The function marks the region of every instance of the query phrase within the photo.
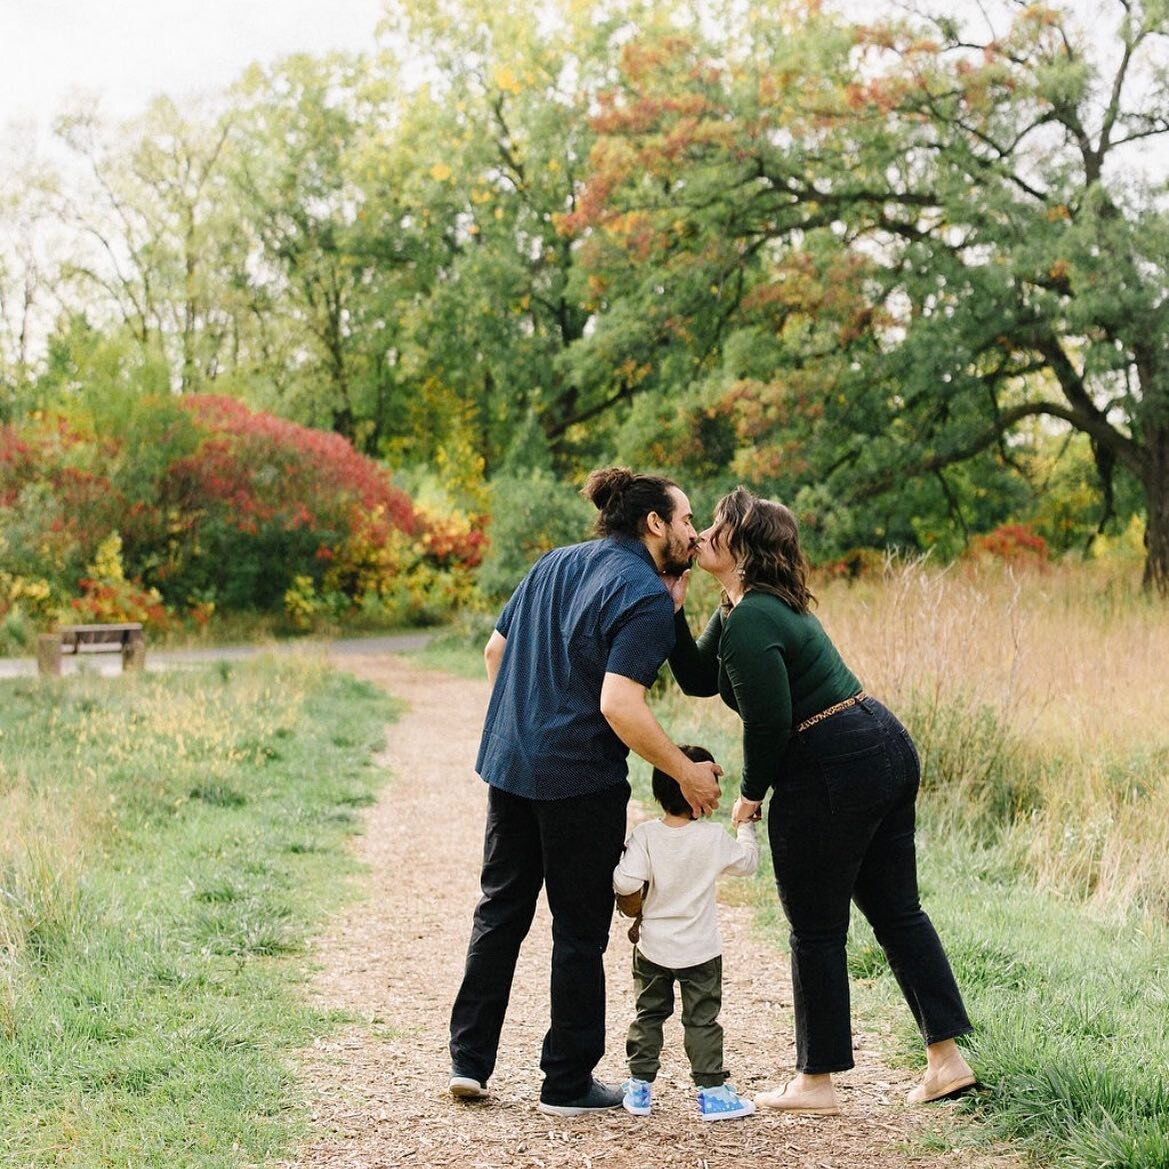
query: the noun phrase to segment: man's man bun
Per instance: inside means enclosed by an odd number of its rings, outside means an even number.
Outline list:
[[[634,476],[629,467],[613,466],[595,470],[591,472],[582,491],[583,495],[592,502],[597,509],[603,512],[612,504],[617,502],[621,496],[633,482]]]
[[[672,480],[654,475],[636,474],[626,467],[613,466],[591,471],[581,493],[596,506],[600,513],[596,520],[595,531],[599,536],[623,535],[638,539],[644,532],[646,515],[654,511],[667,523],[672,519],[674,503],[669,490],[677,486]]]

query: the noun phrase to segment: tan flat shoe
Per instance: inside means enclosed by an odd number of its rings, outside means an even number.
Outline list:
[[[907,1094],[907,1102],[912,1105],[926,1104],[956,1096],[977,1085],[977,1080],[973,1073],[968,1070],[933,1083],[924,1080]]]
[[[841,1110],[833,1089],[826,1092],[804,1093],[789,1092],[790,1082],[781,1089],[759,1093],[755,1097],[756,1104],[761,1107],[805,1115],[828,1116],[840,1115]]]

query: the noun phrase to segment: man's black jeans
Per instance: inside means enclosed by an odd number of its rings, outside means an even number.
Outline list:
[[[853,1067],[846,941],[852,900],[870,922],[926,1044],[968,1033],[972,1028],[942,945],[919,900],[915,847],[915,802],[921,776],[917,751],[902,724],[878,700],[867,698],[794,736],[784,756],[769,808],[768,831],[778,892],[789,924],[798,1071],[827,1074]]]
[[[475,911],[463,980],[452,1010],[450,1050],[453,1071],[486,1082],[492,1074],[520,947],[530,928],[541,887],[545,887],[552,919],[551,1020],[540,1059],[545,1078],[540,1098],[546,1103],[567,1103],[586,1093],[605,1046],[605,983],[603,963],[613,912],[612,876],[624,843],[629,786],[625,781],[597,793],[560,800],[531,800],[490,788],[481,879],[482,897]]]

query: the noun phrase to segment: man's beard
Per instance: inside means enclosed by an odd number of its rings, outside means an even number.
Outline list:
[[[673,533],[668,533],[666,548],[664,549],[662,574],[669,576],[679,576],[691,567],[694,551],[691,547],[690,542],[675,537]]]

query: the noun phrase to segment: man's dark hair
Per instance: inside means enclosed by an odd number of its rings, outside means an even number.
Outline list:
[[[665,772],[655,767],[652,773],[652,789],[654,797],[665,812],[678,816],[692,816],[692,808],[685,798],[677,781]],[[687,757],[696,762],[713,762],[713,757],[710,752],[701,746],[689,745],[681,745],[680,749]]]
[[[644,533],[646,517],[653,511],[667,524],[673,519],[674,499],[669,490],[678,484],[662,476],[633,473],[629,468],[615,466],[594,470],[589,476],[581,493],[598,508],[600,513],[594,525],[598,536],[621,535],[639,539]]]

